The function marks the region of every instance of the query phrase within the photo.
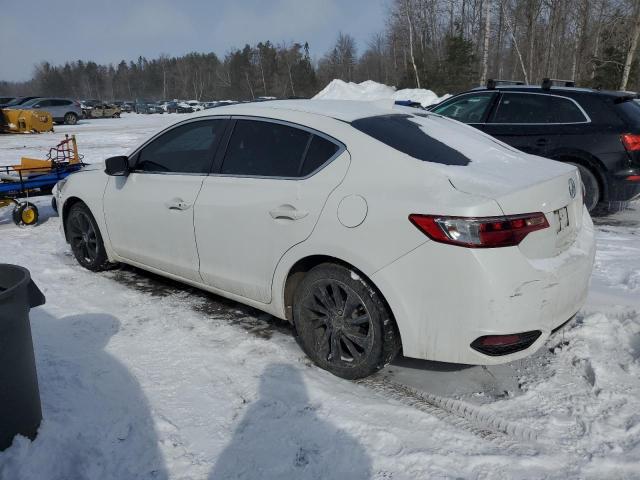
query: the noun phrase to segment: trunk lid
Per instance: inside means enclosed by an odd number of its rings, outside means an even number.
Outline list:
[[[452,186],[460,192],[495,200],[505,215],[514,215],[543,212],[551,227],[529,234],[518,247],[530,258],[547,258],[560,254],[571,246],[582,226],[583,211],[582,186],[578,171],[574,166],[521,152],[483,133],[454,121],[449,120],[446,135],[437,122],[426,119],[420,122],[427,133],[446,142],[469,159],[469,164],[462,166],[430,163],[430,168],[436,169],[447,176]]]

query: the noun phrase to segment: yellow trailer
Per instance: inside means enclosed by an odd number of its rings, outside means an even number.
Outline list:
[[[45,111],[39,110],[0,109],[1,116],[0,121],[0,131],[7,133],[39,133],[53,131],[53,120],[51,114]]]

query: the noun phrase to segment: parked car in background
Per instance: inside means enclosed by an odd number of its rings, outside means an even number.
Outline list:
[[[151,114],[160,113],[160,114],[164,113],[164,110],[158,103],[144,100],[136,100],[135,106],[134,108],[136,113],[141,114]]]
[[[195,111],[200,111],[204,110],[204,107],[199,101],[195,100],[190,100],[186,102],[184,102],[188,105]]]
[[[640,106],[635,100],[635,94],[597,90],[563,85],[555,86],[548,80],[543,86],[521,85],[491,82],[487,88],[483,87],[459,94],[429,108],[431,111],[471,125],[522,151],[575,165],[579,170],[585,190],[585,204],[590,211],[615,209],[640,195]]]
[[[74,126],[83,115],[82,109],[79,102],[70,99],[49,97],[38,97],[16,106],[6,107],[10,108],[28,110],[41,110],[50,113],[55,123],[63,123]]]
[[[6,103],[2,104],[0,104],[0,108],[10,108],[17,107],[26,103],[33,99],[40,98],[39,96],[26,96],[22,97],[16,97]]]
[[[85,111],[85,118],[120,118],[121,111],[119,107],[115,105],[111,105],[104,103],[99,104],[95,105],[89,110]]]
[[[189,105],[182,102],[173,101],[167,103],[166,108],[166,113],[193,113],[194,109]]]
[[[79,264],[92,271],[104,270],[113,262],[128,263],[258,308],[294,324],[301,346],[315,363],[339,376],[352,379],[370,375],[387,364],[402,347],[404,356],[466,364],[498,364],[524,357],[542,347],[549,336],[578,312],[585,301],[595,253],[594,228],[583,201],[576,167],[525,154],[467,126],[427,112],[401,111],[366,102],[319,100],[296,100],[238,104],[192,115],[144,141],[127,155],[107,159],[105,166],[74,174],[56,188],[64,233]]]
[[[0,106],[4,105],[10,102],[16,98],[14,97],[0,97]]]

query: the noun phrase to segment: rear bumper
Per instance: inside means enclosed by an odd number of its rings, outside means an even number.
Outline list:
[[[533,260],[526,257],[517,247],[494,249],[468,249],[431,242],[426,243],[373,275],[372,279],[382,292],[393,311],[400,330],[404,354],[410,357],[447,362],[482,365],[500,364],[530,355],[544,344],[553,331],[575,315],[582,306],[586,297],[595,254],[595,244],[593,226],[589,215],[584,211],[583,227],[572,245],[560,255],[549,259]],[[543,332],[531,346],[518,352],[500,356],[489,356],[475,350],[470,345],[479,337],[490,335],[505,335],[536,330]]]

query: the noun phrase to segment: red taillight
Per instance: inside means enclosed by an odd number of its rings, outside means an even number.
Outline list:
[[[515,246],[519,244],[529,233],[549,227],[549,223],[543,213],[533,213],[529,214],[501,217],[491,217],[477,218],[411,214],[408,219],[421,231],[433,240],[438,242],[471,248],[489,248]]]
[[[640,175],[629,175],[631,176],[627,176],[626,179],[627,181],[640,182]]]
[[[633,151],[640,151],[640,134],[632,134],[629,133],[621,135],[621,140],[626,150],[630,152]]]

